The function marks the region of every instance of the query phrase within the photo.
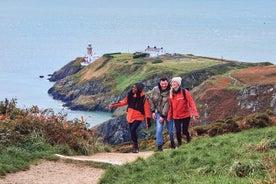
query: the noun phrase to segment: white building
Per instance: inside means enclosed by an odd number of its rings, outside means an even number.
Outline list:
[[[86,53],[84,57],[84,62],[80,63],[84,66],[86,66],[94,61],[100,57],[98,56],[93,52],[93,48],[91,43],[88,43],[88,45],[86,49]]]
[[[85,56],[85,61],[88,63],[90,63],[92,59],[93,52],[92,51],[93,49],[91,43],[88,43],[87,50],[87,52]]]
[[[161,55],[165,54],[165,50],[162,48],[164,47],[158,48],[156,46],[152,47],[148,46],[145,50],[145,53],[147,53],[151,56],[149,57],[157,57]]]

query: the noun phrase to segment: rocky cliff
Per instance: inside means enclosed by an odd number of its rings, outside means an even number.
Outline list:
[[[145,58],[133,59],[130,55],[117,54],[105,56],[84,68],[79,68],[73,72],[72,66],[78,66],[79,60],[72,62],[53,74],[53,78],[58,79],[53,87],[48,92],[52,95],[54,99],[62,100],[69,109],[86,110],[94,110],[107,111],[108,104],[121,100],[127,93],[134,82],[143,81],[145,85],[145,91],[149,92],[158,82],[161,76],[166,76],[171,79],[174,76],[181,76],[183,79],[182,87],[189,88],[196,102],[201,118],[201,123],[205,124],[221,118],[236,115],[242,116],[254,112],[260,112],[270,108],[275,112],[276,91],[275,87],[276,81],[276,70],[275,66],[268,63],[247,63],[232,61],[221,60],[214,58],[209,58],[187,55],[178,55],[177,57],[170,55],[164,56],[156,62],[156,59]],[[128,125],[125,119],[125,108],[118,108],[114,113],[116,117],[95,127],[102,135],[104,141],[113,144],[119,144],[130,140],[128,132]],[[265,83],[261,82],[261,79],[253,84],[243,79],[251,76],[246,69],[255,67],[259,68],[254,71],[262,74],[269,70],[270,72],[262,76],[270,79]],[[140,138],[148,136],[143,129],[144,123],[140,134]]]

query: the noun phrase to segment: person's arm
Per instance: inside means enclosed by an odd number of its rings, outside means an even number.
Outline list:
[[[199,115],[195,104],[193,99],[188,90],[186,90],[186,94],[189,105],[189,107],[190,107],[195,118],[195,119],[199,119]]]
[[[126,96],[124,99],[119,102],[111,104],[109,106],[110,109],[119,107],[127,105],[128,101],[128,97]]]
[[[144,108],[146,123],[146,125],[147,129],[151,127],[151,116],[150,103],[148,99],[147,98],[145,99]]]
[[[149,99],[151,114],[152,112],[151,117],[154,119],[156,119],[156,112],[155,114],[156,108],[156,104],[154,102],[154,96],[156,95],[156,91],[155,88],[153,88],[150,95]]]
[[[169,107],[167,117],[168,122],[169,121],[173,118],[172,115],[173,117],[172,113],[173,111],[172,104],[172,100],[170,99],[168,99]]]

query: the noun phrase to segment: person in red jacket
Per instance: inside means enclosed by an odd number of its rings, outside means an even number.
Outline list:
[[[190,119],[193,112],[193,115],[195,119],[199,119],[199,117],[196,106],[191,95],[190,94],[188,90],[182,88],[181,85],[182,78],[180,77],[174,77],[173,79],[172,77],[170,96],[169,103],[170,101],[170,106],[168,114],[168,118],[170,121],[171,117],[174,120],[176,132],[177,142],[178,140],[178,146],[182,145],[182,141],[181,132],[186,136],[187,143],[191,141],[191,137],[188,130],[189,129]]]
[[[128,94],[124,99],[117,103],[114,103],[110,105],[109,106],[110,109],[128,105],[127,110],[127,116],[126,118],[129,124],[129,126],[131,137],[133,144],[132,152],[134,153],[138,153],[139,152],[138,143],[137,133],[137,129],[144,119],[145,121],[146,119],[146,126],[148,129],[151,125],[151,114],[149,100],[147,99],[143,90],[144,86],[144,84],[140,82],[133,84],[132,88]]]

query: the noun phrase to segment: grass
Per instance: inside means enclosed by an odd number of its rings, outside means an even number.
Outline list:
[[[161,75],[170,74],[175,76],[182,75],[191,71],[209,67],[217,64],[221,64],[221,61],[198,57],[192,58],[187,59],[187,56],[181,55],[182,60],[173,59],[171,56],[165,56],[160,58],[163,62],[153,64],[152,62],[157,58],[141,58],[133,59],[133,54],[113,54],[107,64],[103,58],[86,67],[78,73],[74,75],[76,81],[85,81],[90,80],[94,77],[103,76],[107,76],[107,80],[105,80],[105,85],[109,85],[113,89],[112,93],[119,93],[123,91],[134,83],[138,81],[144,81],[158,74]],[[101,67],[103,63],[104,63],[104,67]]]
[[[54,154],[54,153],[61,152],[62,148],[62,146],[53,147],[46,142],[46,140],[41,137],[30,136],[26,136],[25,140],[21,140],[17,145],[9,146],[1,149],[0,154],[0,176],[4,176],[4,175],[22,170],[27,170],[31,164],[33,164],[38,163],[40,159],[55,160],[57,160],[57,158]]]
[[[143,81],[157,74],[163,75],[170,73],[175,76],[182,75],[191,71],[194,70],[200,69],[214,65],[219,63],[217,61],[209,60],[189,60],[189,62],[185,61],[169,60],[164,60],[164,62],[156,64],[152,64],[153,59],[148,59],[144,61],[143,65],[134,64],[142,59],[139,58],[137,61],[129,58],[128,63],[123,63],[119,60],[126,60],[125,55],[121,56],[124,58],[120,58],[120,55],[118,55],[115,61],[119,64],[113,64],[112,70],[108,71],[115,77],[113,77],[116,81],[116,87],[117,91],[122,91],[134,83],[138,81]]]
[[[97,136],[97,132],[87,130],[85,122],[81,120],[67,121],[64,119],[66,115],[56,114],[50,109],[40,110],[36,105],[28,109],[20,109],[16,107],[16,99],[9,100],[5,99],[5,101],[0,101],[0,176],[22,170],[27,170],[31,164],[36,164],[40,159],[57,160],[55,153],[67,155],[72,155],[76,154],[87,155],[102,151],[109,151],[109,146],[105,146]]]
[[[221,120],[208,129],[202,128],[205,132],[200,137],[195,136],[190,144],[186,144],[175,150],[169,150],[157,153],[145,160],[140,158],[133,163],[126,164],[122,166],[112,166],[100,163],[86,164],[92,167],[98,167],[107,169],[105,174],[100,182],[105,183],[143,183],[253,183],[275,183],[276,157],[276,130],[270,117],[273,113],[269,111],[264,114],[253,114],[245,118],[246,120],[242,127],[256,129],[244,130],[239,133],[231,133],[215,136],[223,132],[236,131],[235,126],[228,126],[236,124],[235,119],[240,121],[240,117],[236,118],[227,118],[225,121]],[[41,159],[56,160],[55,153],[67,155],[82,154],[86,155],[98,152],[112,151],[98,139],[95,132],[86,130],[84,122],[65,122],[62,115],[56,115],[50,110],[40,110],[35,106],[29,109],[18,109],[16,106],[16,100],[6,101],[0,103],[0,176],[19,171],[29,169],[29,165],[38,163]],[[141,139],[139,146],[141,150],[151,150],[155,148],[155,141],[154,137],[150,137],[142,141]],[[146,133],[154,135],[154,125]],[[123,146],[126,152],[130,150],[128,146]],[[205,133],[209,134],[213,137],[204,137]],[[220,121],[220,132],[217,126]],[[169,147],[165,143],[164,148]],[[198,129],[197,132],[202,132],[202,130]],[[216,130],[210,132],[205,130]],[[260,127],[271,126],[266,128]]]
[[[175,150],[169,150],[157,153],[145,160],[140,158],[133,163],[126,164],[122,166],[113,166],[108,168],[100,181],[100,183],[161,183],[190,183],[188,184],[197,183],[213,183],[271,183],[275,182],[275,173],[276,153],[276,131],[275,127],[267,127],[269,128],[245,130],[239,133],[224,134],[224,135],[207,138],[196,138],[191,143],[183,145],[179,148]],[[268,149],[259,149],[265,142]]]

